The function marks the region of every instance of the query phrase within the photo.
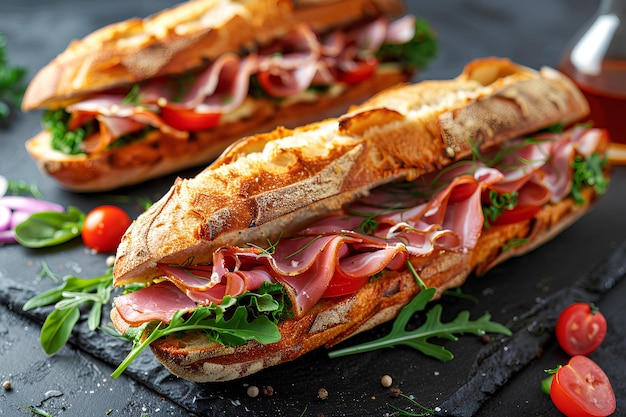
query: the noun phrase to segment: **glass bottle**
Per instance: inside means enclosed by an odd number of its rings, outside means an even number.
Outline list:
[[[608,129],[612,141],[626,144],[626,0],[603,0],[592,18],[573,40],[559,64],[559,69],[573,79],[588,99],[591,109],[590,120],[598,127],[603,127]]]

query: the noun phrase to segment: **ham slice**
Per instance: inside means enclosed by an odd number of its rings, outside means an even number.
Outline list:
[[[357,279],[363,281],[385,269],[400,270],[406,267],[409,256],[424,256],[439,248],[461,251],[474,248],[483,230],[484,222],[482,207],[484,195],[490,191],[517,193],[519,205],[537,207],[563,197],[571,184],[571,162],[578,153],[588,156],[598,147],[602,134],[600,130],[578,128],[559,134],[546,135],[539,140],[523,141],[512,151],[500,153],[496,150],[490,158],[481,158],[468,163],[464,161],[440,174],[418,179],[415,185],[420,193],[407,193],[400,199],[393,184],[380,188],[338,213],[318,220],[292,238],[283,238],[268,250],[255,247],[240,248],[232,246],[224,247],[215,252],[213,266],[181,266],[159,265],[167,281],[116,299],[118,308],[129,322],[167,319],[178,308],[189,309],[198,304],[219,303],[227,295],[234,297],[246,291],[259,288],[262,282],[280,282],[291,299],[296,317],[304,315],[320,300],[333,280]],[[361,226],[366,219],[373,227],[365,232]],[[154,301],[166,296],[173,299]]]

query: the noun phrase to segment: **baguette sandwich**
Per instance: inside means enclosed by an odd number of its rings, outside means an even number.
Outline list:
[[[232,380],[293,359],[321,346],[328,347],[389,320],[424,287],[436,288],[436,299],[444,290],[460,286],[471,273],[482,274],[497,264],[541,245],[590,209],[608,185],[610,170],[606,163],[607,133],[579,123],[588,113],[587,103],[577,88],[560,73],[547,67],[538,71],[493,57],[470,62],[459,76],[451,80],[426,81],[390,88],[340,116],[293,129],[279,128],[271,132],[247,137],[229,147],[216,161],[192,179],[178,179],[167,193],[132,223],[118,248],[114,270],[114,286],[141,288],[115,297],[110,319],[119,332],[134,337],[133,352],[149,345],[156,357],[175,375],[198,382]]]
[[[187,168],[207,164],[238,138],[282,126],[292,127],[344,113],[352,103],[361,101],[384,88],[406,81],[435,54],[436,46],[433,34],[424,20],[405,13],[401,0],[196,0],[185,2],[144,19],[135,18],[106,26],[75,42],[36,74],[26,90],[22,104],[23,110],[44,109],[43,130],[26,143],[27,150],[42,172],[52,177],[65,188],[81,192],[103,191],[137,183]]]

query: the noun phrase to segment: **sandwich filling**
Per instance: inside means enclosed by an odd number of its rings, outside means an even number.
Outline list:
[[[485,229],[530,220],[547,204],[555,204],[567,198],[580,205],[586,203],[580,190],[591,186],[598,195],[605,193],[607,185],[605,151],[609,140],[604,130],[580,126],[566,130],[550,129],[529,137],[520,138],[480,154],[473,143],[473,158],[456,163],[437,173],[428,174],[411,182],[395,183],[382,186],[337,212],[314,222],[295,236],[283,237],[265,247],[251,244],[242,247],[225,246],[214,252],[212,265],[158,265],[163,274],[151,284],[115,298],[114,304],[121,318],[135,328],[159,322],[165,324],[205,307],[223,306],[218,316],[227,321],[229,308],[238,306],[238,299],[249,303],[251,294],[270,294],[288,306],[276,315],[276,307],[264,309],[267,305],[256,301],[255,311],[248,316],[248,322],[266,314],[273,322],[290,317],[302,317],[324,298],[348,296],[378,277],[385,270],[403,271],[410,267],[409,260],[429,255],[438,250],[466,252],[475,248],[479,238]],[[217,330],[207,334],[212,339],[222,341]],[[508,243],[512,245],[525,243],[522,236],[520,241]]]
[[[395,71],[410,72],[425,65],[434,54],[436,47],[434,36],[425,22],[410,15],[392,22],[383,17],[347,30],[338,29],[326,34],[316,33],[309,25],[301,24],[284,39],[245,54],[226,53],[205,68],[186,74],[149,80],[129,87],[100,93],[70,105],[64,109],[50,110],[44,114],[43,125],[52,135],[51,145],[54,150],[70,155],[101,153],[133,141],[149,139],[149,132],[157,130],[175,140],[189,140],[192,132],[208,130],[225,123],[232,123],[248,117],[255,112],[257,106],[267,106],[269,102],[278,107],[300,101],[315,101],[318,96],[324,94],[339,95],[345,88],[364,82],[387,65],[395,66]]]

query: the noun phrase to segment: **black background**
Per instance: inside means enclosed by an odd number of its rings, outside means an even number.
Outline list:
[[[17,416],[32,414],[21,406],[36,406],[55,416],[162,416],[166,415],[247,416],[394,416],[394,407],[420,412],[407,398],[391,398],[378,382],[384,373],[393,376],[393,387],[429,408],[440,407],[440,414],[492,416],[560,416],[539,385],[545,370],[568,360],[556,344],[550,330],[557,310],[579,296],[597,301],[610,323],[606,342],[592,356],[611,378],[618,400],[617,415],[624,415],[626,331],[622,304],[626,293],[626,283],[620,280],[626,263],[621,244],[626,236],[626,202],[622,196],[626,181],[626,170],[617,166],[609,192],[587,216],[538,251],[506,263],[482,277],[471,277],[463,291],[480,299],[478,304],[448,297],[443,301],[446,320],[452,318],[461,309],[469,309],[474,319],[486,312],[516,331],[515,337],[487,344],[471,335],[454,342],[442,342],[457,355],[454,360],[445,364],[404,348],[330,360],[323,348],[289,364],[269,369],[241,380],[220,384],[194,384],[169,376],[147,352],[117,381],[109,376],[129,346],[100,332],[90,333],[83,324],[72,337],[72,343],[53,356],[47,356],[38,344],[40,324],[48,310],[40,309],[27,316],[20,309],[26,299],[56,284],[39,276],[42,260],[58,275],[99,276],[106,270],[106,255],[92,254],[77,240],[56,248],[31,250],[12,244],[0,248],[0,379],[11,381],[12,391],[0,390],[0,415]],[[599,1],[543,1],[407,1],[410,12],[428,19],[439,33],[440,55],[414,79],[455,77],[470,59],[491,55],[509,57],[515,61],[536,68],[545,65],[555,66],[569,39],[593,13]],[[0,31],[7,36],[9,60],[14,64],[28,67],[30,77],[70,43],[103,25],[135,16],[145,16],[173,3],[162,0],[127,1],[117,0],[98,1],[58,0],[53,2],[11,0],[0,3]],[[86,211],[103,203],[121,204],[133,218],[140,213],[139,198],[158,199],[174,181],[174,175],[110,193],[83,195],[66,192],[38,172],[22,143],[40,130],[40,112],[24,114],[16,112],[8,127],[0,128],[0,175],[36,183],[46,199]],[[272,386],[274,395],[249,398],[246,394],[247,385]],[[356,338],[362,340],[386,334],[387,325]],[[318,388],[328,390],[327,400],[317,398]],[[181,176],[193,176],[198,169],[177,173]],[[611,254],[615,256],[609,265],[604,259]]]

